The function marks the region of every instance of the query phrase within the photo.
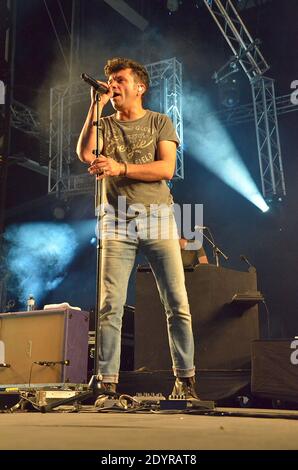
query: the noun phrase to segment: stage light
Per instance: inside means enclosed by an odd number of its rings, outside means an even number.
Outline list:
[[[230,76],[224,79],[218,83],[220,101],[222,105],[228,108],[232,108],[238,105],[240,100],[240,96],[239,85],[237,80],[234,75],[230,75]]]
[[[66,201],[58,201],[53,207],[52,212],[55,219],[60,221],[65,219],[70,209]]]
[[[264,200],[262,196],[260,197],[256,197],[256,199],[254,203],[257,207],[259,207],[262,212],[264,213],[268,212],[270,208],[267,204],[265,200]]]
[[[269,210],[272,216],[275,216],[281,212],[283,205],[283,197],[279,195],[275,194],[270,196],[269,195],[266,199],[266,202],[268,206],[268,210]]]
[[[188,150],[190,154],[210,171],[232,188],[246,198],[263,212],[268,211],[268,206],[242,159],[237,149],[228,133],[214,113],[212,108],[206,95],[199,93],[185,93],[183,102],[184,117],[188,122],[185,128],[185,139],[188,143]]]
[[[270,206],[271,205],[274,204],[274,205],[278,205],[283,202],[283,200],[282,196],[278,195],[274,195],[267,197],[266,200]]]
[[[64,219],[65,217],[65,212],[64,208],[60,206],[56,206],[53,210],[53,214],[55,219],[60,220]]]
[[[167,0],[167,8],[170,12],[171,13],[176,12],[179,8],[179,1],[177,0]]]

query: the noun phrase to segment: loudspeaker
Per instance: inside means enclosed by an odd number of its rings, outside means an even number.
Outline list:
[[[298,402],[298,369],[297,352],[298,342],[291,339],[282,339],[278,340],[270,340],[254,341],[252,344],[252,377],[251,388],[254,395],[262,397],[288,401]]]
[[[88,343],[89,316],[87,312],[69,309],[49,310],[0,314],[0,364],[6,363],[11,367],[0,367],[0,384],[19,384],[66,383],[86,383],[87,377]],[[51,366],[39,365],[35,364],[36,361],[54,361],[70,360],[69,366],[59,364]]]
[[[192,318],[195,346],[195,361],[196,369],[224,370],[250,369],[251,359],[251,342],[259,338],[259,328],[258,305],[250,302],[236,302],[232,300],[235,294],[257,291],[256,272],[241,272],[212,265],[200,265],[196,268],[185,272],[186,284]],[[135,349],[134,353],[135,369],[144,367],[150,370],[170,370],[172,366],[167,338],[166,316],[160,301],[155,282],[151,272],[138,272],[136,284],[135,333]]]

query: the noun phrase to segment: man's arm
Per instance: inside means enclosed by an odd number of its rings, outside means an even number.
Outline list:
[[[77,154],[79,158],[82,162],[90,163],[94,160],[95,156],[92,152],[96,147],[96,136],[97,128],[93,124],[93,122],[100,118],[103,108],[110,99],[113,94],[112,90],[102,95],[98,107],[99,114],[97,117],[96,93],[94,89],[95,88],[91,88],[91,104],[88,112],[87,117],[79,137],[76,149]],[[99,153],[102,149],[103,143],[101,140],[99,143]],[[103,85],[108,86],[102,82],[98,82]]]
[[[146,181],[170,180],[173,176],[175,171],[176,159],[176,150],[177,146],[176,142],[172,141],[160,141],[157,145],[157,160],[151,163],[139,164],[127,164],[127,177],[134,179]]]
[[[100,174],[99,178],[102,178],[106,176],[115,176],[124,175],[126,170],[126,177],[137,180],[145,181],[149,182],[172,179],[175,170],[176,160],[176,142],[172,141],[160,141],[157,145],[157,161],[141,164],[126,163],[127,171],[124,164],[116,161],[111,158],[102,155],[92,163],[88,170],[90,174]]]
[[[86,120],[83,127],[79,137],[77,145],[76,150],[78,156],[81,161],[86,163],[90,163],[94,160],[95,156],[92,152],[95,150],[96,144],[96,132],[97,130],[93,123],[97,118],[96,113],[96,104],[92,103],[89,109]],[[99,106],[99,112],[101,113],[103,106]],[[99,146],[99,152],[102,148],[102,141]]]

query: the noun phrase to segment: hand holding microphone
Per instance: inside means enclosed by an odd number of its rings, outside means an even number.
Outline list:
[[[100,82],[95,79],[89,75],[85,73],[82,73],[81,76],[82,79],[92,87],[100,94],[104,94],[109,92],[109,89],[107,85],[102,82]]]
[[[91,86],[91,96],[92,102],[96,102],[95,96],[97,95],[95,94],[100,95],[100,100],[104,106],[113,96],[113,92],[108,86],[106,83],[98,81],[89,75],[85,73],[82,73],[81,76],[82,80],[83,80]]]

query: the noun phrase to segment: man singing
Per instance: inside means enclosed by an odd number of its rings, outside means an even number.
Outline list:
[[[119,374],[123,308],[126,301],[128,281],[133,268],[137,251],[141,250],[148,259],[155,277],[161,300],[165,310],[173,371],[176,378],[172,394],[183,395],[188,399],[198,399],[195,389],[194,346],[193,335],[178,236],[172,207],[173,200],[166,181],[172,178],[175,170],[176,156],[176,149],[179,142],[173,125],[168,116],[144,108],[142,99],[149,87],[149,77],[145,67],[131,59],[115,58],[108,61],[104,69],[108,83],[98,82],[107,87],[107,92],[100,97],[99,109],[100,113],[110,100],[116,113],[100,119],[99,157],[95,158],[92,152],[96,146],[96,128],[93,124],[96,119],[96,91],[91,88],[91,105],[77,144],[77,153],[81,161],[89,164],[88,172],[92,175],[97,175],[104,185],[104,201],[109,208],[102,219],[102,266],[98,340],[99,358],[98,376],[100,377],[102,389],[111,392],[115,392]],[[116,232],[111,230],[111,226],[116,227]],[[119,205],[119,199],[126,204]]]

